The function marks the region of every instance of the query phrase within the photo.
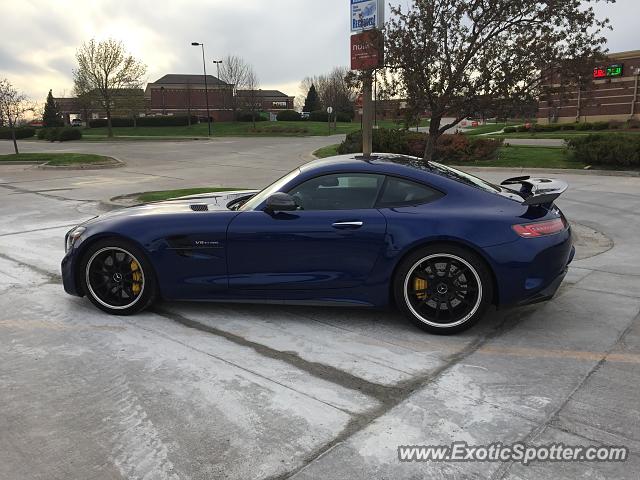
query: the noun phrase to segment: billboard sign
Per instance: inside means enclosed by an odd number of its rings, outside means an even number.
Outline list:
[[[362,31],[375,28],[382,29],[384,25],[384,0],[350,0],[351,16],[351,32],[360,32]]]
[[[600,67],[594,68],[593,77],[595,79],[605,78],[612,77],[618,77],[623,76],[623,64],[615,64],[605,67]]]
[[[369,70],[381,67],[384,63],[383,35],[377,30],[372,30],[356,34],[351,36],[351,70]]]

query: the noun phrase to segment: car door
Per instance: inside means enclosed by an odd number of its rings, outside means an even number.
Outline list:
[[[242,212],[230,223],[227,236],[229,284],[231,289],[273,289],[306,290],[347,288],[358,286],[365,281],[384,247],[386,228],[386,219],[374,206],[384,180],[384,175],[353,173],[342,173],[314,177],[289,190],[300,206],[298,210],[286,212],[271,212],[260,210]]]

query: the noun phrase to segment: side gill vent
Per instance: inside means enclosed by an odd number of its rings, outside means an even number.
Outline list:
[[[191,210],[197,212],[208,211],[208,205],[206,204],[191,204],[190,206]]]

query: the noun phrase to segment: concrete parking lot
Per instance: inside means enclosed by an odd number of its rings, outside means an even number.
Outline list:
[[[276,479],[574,479],[638,479],[640,456],[640,177],[584,175],[569,172],[550,175],[568,180],[572,188],[557,202],[578,229],[581,249],[554,301],[518,309],[491,312],[481,324],[462,334],[443,338],[422,333],[394,311],[222,304],[164,303],[141,315],[124,318],[105,315],[84,299],[67,296],[60,285],[59,264],[64,252],[63,235],[71,226],[101,212],[103,199],[134,192],[192,186],[261,187],[307,159],[312,151],[337,139],[326,138],[226,139],[192,142],[134,142],[55,144],[22,142],[23,151],[59,150],[109,154],[127,163],[127,167],[104,170],[43,170],[31,165],[0,165],[0,479]],[[631,452],[627,462],[537,462],[530,465],[484,462],[398,462],[398,445],[446,445],[457,440],[476,445],[522,441],[528,444],[625,445]],[[521,172],[493,170],[481,174],[492,181]],[[10,153],[11,144],[0,141],[0,153]]]

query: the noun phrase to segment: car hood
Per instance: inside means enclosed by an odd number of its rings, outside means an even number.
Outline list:
[[[186,213],[195,215],[213,211],[228,211],[227,205],[234,200],[239,198],[253,195],[259,192],[256,190],[240,190],[236,191],[231,191],[199,194],[161,201],[127,207],[109,212],[94,218],[84,223],[83,225],[88,225],[108,219],[113,219],[119,217],[129,217]]]

